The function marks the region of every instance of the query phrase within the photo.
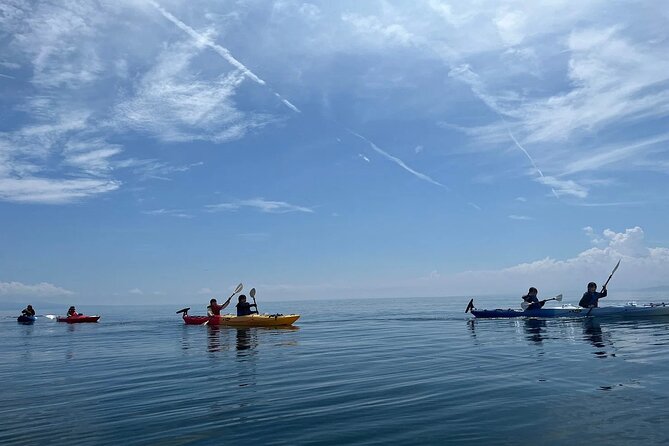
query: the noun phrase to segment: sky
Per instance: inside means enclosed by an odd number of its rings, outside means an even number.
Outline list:
[[[542,294],[583,291],[588,281],[603,282],[622,258],[610,291],[669,286],[669,10],[661,2],[559,1],[330,1],[72,0],[65,3],[7,0],[0,3],[0,303],[36,300],[67,303],[180,303],[228,295],[240,281],[265,300],[428,296],[521,295],[532,285]]]

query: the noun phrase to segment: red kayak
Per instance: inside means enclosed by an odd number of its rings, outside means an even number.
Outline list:
[[[61,316],[56,317],[58,322],[75,323],[84,323],[97,322],[101,317],[97,315],[93,316],[79,315],[74,316],[63,317]]]

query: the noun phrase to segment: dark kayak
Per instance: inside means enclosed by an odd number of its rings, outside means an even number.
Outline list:
[[[500,309],[489,310],[485,309],[468,308],[475,317],[480,318],[516,318],[520,317],[533,318],[574,318],[597,317],[636,317],[669,316],[669,305],[662,303],[651,303],[642,305],[630,304],[618,306],[612,306],[592,308],[584,308],[567,305],[554,308],[544,308],[532,310]]]
[[[21,315],[17,317],[17,322],[23,324],[31,324],[35,322],[36,321],[36,317],[35,316],[31,316]]]

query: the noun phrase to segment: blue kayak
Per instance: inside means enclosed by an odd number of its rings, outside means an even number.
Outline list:
[[[35,322],[36,321],[36,317],[35,316],[31,316],[21,315],[17,317],[17,321],[18,323],[27,324],[31,324]]]
[[[669,316],[669,304],[661,303],[653,303],[641,305],[632,304],[613,306],[590,308],[585,308],[568,305],[551,308],[544,308],[532,310],[508,309],[498,309],[490,310],[473,308],[473,302],[471,302],[467,309],[477,318],[517,318],[521,317],[530,318],[574,318],[597,317],[636,317]]]

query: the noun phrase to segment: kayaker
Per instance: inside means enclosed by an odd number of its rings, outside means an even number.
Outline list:
[[[27,316],[35,316],[36,313],[32,306],[32,305],[28,304],[26,308],[22,310],[22,315]]]
[[[237,311],[237,316],[244,316],[252,314],[257,314],[257,305],[246,302],[246,295],[240,295],[238,299],[238,304],[236,305]],[[256,307],[255,311],[251,310],[251,307]]]
[[[579,302],[579,306],[585,308],[589,308],[598,307],[598,300],[607,296],[607,291],[606,287],[603,287],[601,292],[596,291],[597,287],[596,283],[590,282],[587,287],[587,292],[583,294],[583,295]]]
[[[74,306],[70,306],[67,312],[67,317],[77,316],[79,315],[76,310]]]
[[[538,290],[534,287],[529,287],[528,294],[522,297],[523,301],[528,303],[530,305],[524,310],[526,311],[530,310],[534,310],[542,308],[545,303],[545,301],[540,302],[537,296]]]
[[[220,315],[222,309],[224,309],[229,305],[232,295],[231,297],[227,299],[225,303],[221,305],[218,304],[216,299],[214,298],[210,299],[210,304],[207,308],[207,312],[208,316],[216,316]]]

